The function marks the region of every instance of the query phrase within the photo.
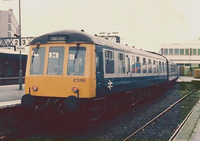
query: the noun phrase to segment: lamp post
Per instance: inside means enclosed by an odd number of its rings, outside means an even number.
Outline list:
[[[22,90],[22,77],[23,73],[22,66],[22,60],[21,56],[22,58],[21,54],[21,50],[20,53],[20,64],[19,77],[19,89]],[[19,0],[19,46],[21,46],[21,0]]]
[[[21,0],[19,0],[19,46],[21,46]]]

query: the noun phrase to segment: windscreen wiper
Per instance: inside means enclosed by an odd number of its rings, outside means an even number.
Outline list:
[[[39,45],[38,43],[32,55],[32,64],[35,56],[34,55],[35,53],[36,55],[39,50],[40,43]]]
[[[77,45],[75,57],[73,64],[75,64],[75,60],[76,60],[78,55],[80,43],[77,43]]]

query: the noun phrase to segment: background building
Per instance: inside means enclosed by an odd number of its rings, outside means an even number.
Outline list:
[[[7,10],[9,11],[4,11],[0,10],[0,37],[13,37],[16,32],[20,30],[16,29],[18,28],[18,23],[15,17],[12,9]]]
[[[176,63],[179,67],[179,75],[181,76],[186,75],[184,76],[188,76],[190,71],[192,71],[197,68],[200,68],[200,40],[196,40],[198,41],[192,41],[184,43],[172,43],[162,44],[162,45],[161,49],[159,53],[165,56],[170,60]]]

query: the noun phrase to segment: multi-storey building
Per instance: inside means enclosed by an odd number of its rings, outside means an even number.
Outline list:
[[[0,37],[14,37],[14,33],[15,34],[19,31],[18,27],[18,23],[15,17],[12,9],[10,9],[7,11],[0,10]]]
[[[162,44],[162,45],[161,49],[159,53],[165,56],[170,60],[176,63],[179,67],[179,74],[182,75],[189,75],[189,71],[193,71],[195,68],[199,68],[200,66],[200,40],[196,40],[198,41],[194,41],[185,43],[172,43]]]

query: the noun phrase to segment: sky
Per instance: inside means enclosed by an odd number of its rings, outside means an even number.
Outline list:
[[[35,37],[54,31],[67,29],[78,30],[84,29],[88,34],[97,34],[100,32],[104,32],[108,33],[113,32],[120,32],[118,34],[121,38],[121,43],[130,45],[140,49],[158,52],[161,48],[161,44],[166,43],[183,43],[189,40],[198,40],[200,37],[200,0],[21,0],[22,37],[34,36]],[[19,12],[19,0],[0,0],[0,10],[4,10],[13,9],[15,15],[18,20]]]

